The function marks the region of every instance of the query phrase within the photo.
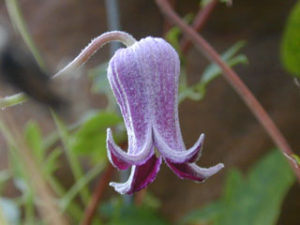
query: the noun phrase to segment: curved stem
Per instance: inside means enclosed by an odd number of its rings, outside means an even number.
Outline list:
[[[184,32],[184,33],[195,45],[204,55],[219,66],[223,73],[222,73],[225,78],[231,85],[243,100],[261,124],[277,146],[281,150],[283,154],[287,159],[293,170],[299,182],[300,182],[300,169],[297,164],[295,160],[291,160],[293,154],[294,154],[291,148],[284,137],[279,130],[262,106],[247,87],[242,81],[239,77],[236,72],[231,69],[221,58],[219,55],[207,41],[200,35],[185,23],[172,9],[165,0],[156,0],[156,2],[164,14]]]
[[[85,62],[102,47],[106,44],[112,41],[119,41],[128,47],[129,46],[135,43],[136,41],[131,35],[125,32],[119,31],[110,31],[112,32],[108,32],[104,33],[91,41],[81,52],[76,58],[61,70],[52,77],[55,78],[62,75],[63,74],[67,74],[77,69],[82,66]]]
[[[136,42],[135,38],[129,34],[125,32],[119,31],[112,31],[110,32],[106,32],[92,40],[81,52],[77,57],[66,66],[58,72],[51,78],[55,78],[65,74],[68,74],[77,69],[87,62],[92,55],[94,54],[102,47],[106,44],[112,41],[118,41],[122,43],[126,46],[131,46]],[[24,93],[18,93],[13,95],[5,97],[0,99],[0,109],[4,109],[7,107],[13,106],[19,104],[23,102],[28,99]]]

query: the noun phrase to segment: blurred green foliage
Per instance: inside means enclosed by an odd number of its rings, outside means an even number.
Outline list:
[[[241,225],[275,225],[280,213],[280,208],[284,198],[295,179],[294,175],[287,161],[278,150],[274,150],[258,162],[248,173],[247,177],[245,179],[239,170],[231,170],[228,175],[223,195],[218,201],[214,202],[203,208],[195,210],[184,217],[180,224],[201,224],[224,225],[240,224]]]
[[[159,200],[156,199],[148,193],[144,200],[143,204],[139,206],[133,205],[129,205],[123,204],[122,199],[118,198],[112,200],[106,203],[102,204],[100,211],[103,217],[107,222],[106,225],[142,225],[140,224],[147,225],[166,225],[170,224],[160,215],[158,214],[157,209],[158,204]]]
[[[89,117],[83,125],[73,134],[72,139],[72,148],[77,154],[89,156],[95,164],[100,160],[106,160],[106,131],[108,127],[119,125],[122,121],[121,117],[115,113],[109,112],[100,112]]]
[[[283,34],[281,50],[281,58],[284,65],[284,66],[288,72],[295,76],[300,77],[300,1],[298,1],[293,8],[290,14],[286,24],[284,33]]]
[[[203,99],[205,95],[207,85],[215,79],[221,75],[221,70],[216,64],[212,63],[205,68],[203,73],[199,82],[192,84],[194,85],[188,86],[187,83],[185,70],[183,67],[181,77],[181,82],[179,86],[179,102],[180,102],[188,98],[189,99],[197,101]],[[240,64],[247,64],[248,62],[247,57],[243,54],[237,54],[241,48],[245,45],[245,41],[240,41],[236,43],[222,54],[221,57],[230,67]]]

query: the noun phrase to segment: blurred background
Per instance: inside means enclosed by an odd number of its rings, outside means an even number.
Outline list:
[[[221,76],[207,86],[205,97],[200,101],[193,101],[188,99],[181,103],[179,109],[181,126],[186,146],[191,146],[201,132],[207,134],[203,154],[198,164],[207,167],[223,161],[226,168],[202,184],[197,184],[188,180],[179,180],[164,164],[155,182],[147,188],[160,202],[159,214],[173,223],[194,209],[199,208],[219,199],[222,195],[229,170],[235,168],[246,175],[257,161],[274,149],[275,145],[239,97]],[[201,33],[219,52],[223,52],[238,41],[245,40],[246,44],[240,51],[247,56],[249,63],[244,65],[237,65],[235,69],[241,78],[254,94],[281,130],[296,153],[300,155],[300,89],[284,69],[280,60],[280,45],[285,24],[295,0],[263,0],[259,1],[245,0],[234,0],[231,7],[219,2]],[[20,5],[29,31],[45,63],[49,74],[53,74],[74,58],[91,39],[108,30],[107,12],[105,0],[20,0]],[[60,92],[72,101],[72,113],[64,118],[66,124],[74,123],[90,110],[105,108],[108,102],[104,95],[91,92],[92,82],[87,75],[89,69],[109,60],[110,51],[109,46],[104,46],[86,65],[83,69],[71,78],[61,79],[59,86]],[[170,28],[154,1],[146,0],[121,0],[119,6],[120,28],[138,39],[148,36],[164,37]],[[44,135],[50,134],[56,127],[47,109],[32,101],[5,110],[14,116],[21,127],[32,119],[38,122]],[[300,193],[299,184],[295,182],[284,197],[277,224],[299,225]],[[192,46],[185,54],[185,68],[188,85],[197,82],[209,61]],[[177,1],[173,0],[174,8],[183,17],[189,14],[194,15],[199,11],[199,0]],[[0,135],[0,169],[3,170],[10,166],[7,148],[4,138]],[[66,187],[70,187],[73,182],[69,169],[62,162],[57,173]],[[18,195],[18,191],[11,182],[3,191],[2,196],[11,197]],[[15,93],[14,89],[1,82],[0,87],[0,97]],[[1,17],[9,21],[6,6],[2,1],[0,7]],[[112,188],[108,187],[105,192],[105,200],[117,194],[113,192]],[[118,174],[116,170],[112,180],[119,180]],[[85,166],[85,156],[81,161]],[[90,186],[95,186],[95,180]]]

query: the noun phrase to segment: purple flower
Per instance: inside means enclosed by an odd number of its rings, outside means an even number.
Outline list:
[[[111,163],[118,169],[123,170],[131,167],[131,174],[126,183],[119,183],[111,182],[110,185],[114,187],[116,191],[122,194],[131,194],[144,188],[155,179],[163,159],[168,166],[178,177],[191,179],[197,181],[203,181],[207,178],[213,175],[223,168],[223,163],[209,168],[201,168],[194,163],[200,156],[204,138],[203,133],[193,147],[187,150],[183,142],[179,124],[178,113],[178,103],[177,99],[178,91],[178,81],[180,69],[180,64],[178,56],[176,52],[167,42],[160,38],[147,37],[126,48],[119,49],[111,59],[108,68],[108,78],[114,94],[120,107],[124,120],[128,136],[128,149],[126,153],[114,142],[110,128],[107,131],[107,142],[108,156]]]

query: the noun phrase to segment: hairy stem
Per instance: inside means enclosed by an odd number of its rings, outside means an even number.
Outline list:
[[[225,78],[231,85],[239,95],[244,101],[254,115],[261,124],[277,146],[281,150],[283,154],[287,159],[293,170],[299,182],[300,182],[300,169],[295,161],[290,159],[290,156],[294,154],[291,148],[286,140],[270,117],[266,112],[262,106],[247,87],[242,81],[239,77],[236,72],[231,69],[221,58],[220,56],[206,40],[194,30],[185,23],[172,9],[165,0],[156,0],[157,4],[163,13],[176,25],[181,29],[184,33],[195,45],[204,55],[219,66],[223,73],[222,73]]]
[[[136,41],[131,35],[125,32],[119,31],[112,31],[110,32],[106,32],[92,40],[81,52],[77,57],[66,66],[54,75],[52,78],[55,78],[65,74],[69,74],[79,68],[86,63],[93,54],[94,54],[102,47],[106,44],[112,41],[118,41],[122,43],[126,46],[129,46],[135,43]],[[3,109],[7,107],[12,106],[19,104],[23,102],[28,99],[24,93],[19,93],[11,96],[8,96],[0,99],[0,108]]]

